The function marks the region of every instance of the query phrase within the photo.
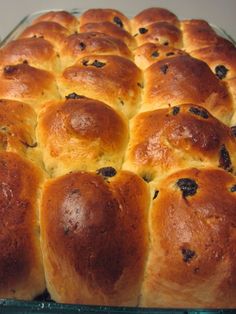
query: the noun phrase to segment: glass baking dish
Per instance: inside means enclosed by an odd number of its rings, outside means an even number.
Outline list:
[[[114,307],[100,306],[61,304],[50,301],[23,301],[7,299],[0,299],[0,313],[15,314],[15,313],[26,314],[34,313],[55,314],[70,314],[75,313],[88,314],[92,313],[127,314],[175,314],[202,314],[200,313],[208,314],[212,313],[217,314],[236,313],[236,309],[170,309],[148,308],[126,307]],[[44,10],[42,11],[38,11],[24,17],[4,39],[0,43],[0,47],[4,46],[8,42],[15,39],[34,19],[44,13],[51,11],[52,10]],[[235,40],[223,29],[216,25],[210,24],[215,31],[221,36],[236,44]],[[86,10],[80,9],[68,9],[67,11],[77,16],[81,15]],[[56,11],[58,9],[52,9]]]

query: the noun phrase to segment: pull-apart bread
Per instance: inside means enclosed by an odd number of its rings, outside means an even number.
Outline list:
[[[202,20],[179,20],[176,15],[165,9],[156,7],[143,10],[131,19],[115,9],[90,9],[78,16],[62,11],[48,12],[37,17],[16,37],[0,48],[0,247],[0,297],[27,300],[46,298],[61,303],[168,308],[236,308],[236,48],[232,42],[219,36],[207,22]]]

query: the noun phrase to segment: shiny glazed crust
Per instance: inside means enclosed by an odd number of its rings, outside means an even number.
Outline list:
[[[180,20],[171,12],[163,8],[148,8],[131,18],[114,9],[90,9],[77,17],[65,11],[51,11],[36,18],[19,36],[0,49],[0,298],[33,299],[44,300],[48,293],[53,301],[64,303],[167,308],[236,308],[236,238],[235,234],[236,192],[236,49],[232,43],[218,35],[205,20]]]

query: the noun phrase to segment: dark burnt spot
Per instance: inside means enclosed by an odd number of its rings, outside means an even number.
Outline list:
[[[123,24],[120,18],[116,16],[113,18],[114,23],[118,26],[122,28],[123,28]]]
[[[157,190],[155,190],[153,198],[153,200],[156,199],[159,193],[159,191]]]
[[[104,177],[112,177],[116,175],[117,171],[116,172],[115,168],[111,167],[104,167],[99,169],[95,172],[98,174],[103,176]]]
[[[234,185],[230,188],[230,192],[236,192],[236,184]]]
[[[195,274],[199,272],[200,270],[200,268],[199,267],[195,267],[193,270],[193,271]]]
[[[168,46],[169,44],[169,42],[167,41],[166,42],[165,41],[163,45],[165,46]]]
[[[218,65],[217,67],[216,65],[215,72],[217,77],[221,80],[225,78],[227,74],[227,73],[229,70],[223,65]]]
[[[141,28],[139,28],[139,32],[140,34],[144,34],[148,32],[148,29],[143,27]]]
[[[152,177],[150,174],[146,173],[147,174],[142,175],[143,180],[148,183],[152,181],[153,178]]]
[[[97,68],[101,68],[105,66],[107,64],[102,62],[101,62],[97,60],[96,60],[90,65],[97,67]]]
[[[188,178],[182,178],[177,181],[177,185],[180,189],[184,198],[188,196],[192,196],[197,193],[196,192],[198,188],[198,184],[192,179]]]
[[[154,51],[151,55],[152,57],[156,58],[160,55],[158,51]]]
[[[164,74],[166,74],[168,70],[168,66],[169,65],[165,64],[161,66],[160,69],[163,73]]]
[[[137,33],[132,36],[136,37],[138,36],[138,33]]]
[[[137,84],[139,87],[143,89],[144,88],[144,84],[139,82]]]
[[[23,64],[27,64],[28,66],[28,62],[29,61],[25,60],[24,59]]]
[[[231,127],[231,131],[233,136],[236,137],[236,126],[232,126],[234,127]]]
[[[172,110],[172,113],[174,116],[178,114],[180,110],[180,107],[176,106],[174,106]]]
[[[208,119],[209,117],[209,115],[207,111],[203,108],[191,107],[189,110],[189,112],[201,117],[205,119]]]
[[[9,66],[5,66],[4,69],[4,74],[10,75],[15,73],[17,71],[17,67],[16,66],[8,65]]]
[[[81,51],[85,50],[86,46],[83,42],[80,42],[79,45],[79,47]]]
[[[122,106],[124,106],[124,101],[120,98],[119,97],[119,101]]]
[[[37,142],[36,142],[32,144],[30,144],[24,141],[21,141],[22,144],[28,148],[34,148],[38,146]]]
[[[43,293],[35,297],[33,301],[37,301],[46,302],[44,301],[50,302],[54,302],[51,298],[51,297],[47,289],[43,292]]]
[[[192,250],[187,248],[181,248],[181,252],[183,256],[183,261],[187,263],[189,263],[196,254],[195,251]]]
[[[85,96],[76,94],[74,91],[73,93],[69,94],[66,96],[64,97],[67,99],[81,99],[85,98]]]
[[[219,166],[219,167],[224,169],[225,170],[229,172],[232,172],[232,166],[231,159],[229,153],[224,144],[221,147],[220,151]]]
[[[165,56],[171,56],[176,54],[173,52],[169,52],[165,54],[167,55]]]

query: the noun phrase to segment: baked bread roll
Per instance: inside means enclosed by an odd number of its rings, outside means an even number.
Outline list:
[[[145,84],[143,105],[142,110],[146,111],[165,107],[178,105],[182,103],[187,103],[198,104],[204,107],[212,113],[216,117],[228,124],[233,115],[233,102],[226,87],[211,71],[207,64],[202,61],[186,55],[166,59],[164,59],[151,65],[144,73]]]
[[[14,153],[0,152],[0,204],[1,222],[0,245],[1,252],[0,257],[0,292],[1,298],[13,298],[30,300],[45,290],[45,282],[39,238],[38,205],[40,188],[43,178],[42,172],[31,163],[25,159]]]
[[[114,23],[107,21],[103,22],[97,23],[89,23],[85,24],[80,27],[80,32],[97,32],[104,33],[111,36],[119,39],[123,41],[130,49],[134,49],[136,46],[136,42],[134,38],[129,32],[122,28],[117,26]]]
[[[37,68],[53,72],[58,72],[60,69],[60,62],[59,57],[53,47],[49,42],[42,38],[36,38],[25,38],[14,40],[10,42],[0,50],[0,67],[2,68],[9,65],[16,65],[21,63],[26,62],[30,65]]]
[[[56,101],[46,105],[40,113],[38,121],[38,144],[42,147],[43,161],[46,169],[52,176],[56,176],[68,173],[74,170],[95,170],[109,165],[118,169],[120,169],[128,140],[128,124],[126,119],[120,114],[110,107],[99,101],[81,97],[73,93],[67,97],[68,99],[64,101]]]
[[[235,223],[236,201],[236,74],[235,47],[231,42],[219,36],[207,22],[200,20],[179,20],[175,14],[163,8],[149,8],[129,18],[115,9],[91,9],[78,16],[65,11],[50,11],[31,21],[19,36],[0,49],[0,207],[1,221],[0,242],[0,298],[32,299],[81,304],[168,308],[236,308],[236,252]]]
[[[212,46],[196,50],[192,52],[192,56],[196,58],[200,59],[207,63],[211,69],[216,75],[220,80],[225,80],[233,78],[236,76],[236,49],[234,46],[226,45],[214,45]]]
[[[146,183],[137,176],[129,172],[117,172],[112,168],[103,168],[98,170],[98,174],[86,172],[73,173],[48,181],[44,188],[41,209],[41,227],[42,247],[47,285],[53,299],[59,302],[73,303],[115,305],[137,305],[143,278],[148,246],[148,232],[147,217],[149,202],[149,194]]]
[[[131,61],[123,57],[112,55],[89,55],[83,58],[82,58],[74,65],[65,69],[58,79],[58,85],[61,95],[64,97],[74,92],[79,95],[83,95],[87,97],[96,99],[104,102],[115,109],[125,114],[126,116],[131,117],[137,112],[141,104],[141,92],[143,84],[142,74],[138,67]]]
[[[159,182],[155,185],[155,189],[159,192],[154,200],[150,213],[150,250],[142,290],[141,305],[153,307],[186,308],[236,308],[236,241],[235,234],[236,218],[235,214],[236,208],[236,177],[224,171],[211,168],[205,169],[198,169],[192,168],[175,173]]]
[[[134,35],[138,45],[139,46],[145,43],[151,42],[152,43],[158,43],[165,46],[169,46],[177,48],[181,48],[182,47],[182,43],[181,32],[178,28],[173,25],[166,22],[156,22],[158,23],[153,23],[145,27],[143,27],[139,28],[138,32]]]
[[[179,25],[179,21],[176,15],[168,10],[163,8],[154,7],[143,10],[139,13],[132,19],[131,18],[132,32],[134,34],[136,34],[140,27],[141,28],[147,26],[153,23],[160,22],[166,22],[170,24],[178,27]]]
[[[233,135],[231,129],[212,116],[206,109],[195,105],[187,104],[158,110],[141,113],[135,116],[130,123],[130,138],[125,160],[124,159],[123,169],[128,169],[143,177],[146,181],[151,181],[159,178],[177,170],[190,167],[196,167],[209,166],[219,167],[236,174],[236,139]]]
[[[123,14],[119,11],[114,9],[89,9],[82,14],[80,18],[79,17],[80,26],[82,26],[89,23],[93,23],[110,22],[122,29],[124,29],[130,32],[130,22],[128,18]]]
[[[94,32],[90,32],[86,33],[79,33],[73,34],[67,37],[62,44],[60,51],[60,56],[63,68],[71,66],[84,56],[94,54],[99,55],[97,54],[105,55],[117,55],[125,57],[132,59],[132,55],[126,44],[122,41],[116,38],[102,33]]]
[[[181,22],[181,26],[183,37],[183,42],[184,48],[187,52],[191,52],[198,49],[202,48],[221,44],[226,45],[232,46],[232,43],[225,39],[217,35],[216,33],[209,24],[204,20],[200,20],[194,19],[192,20],[185,20]]]
[[[66,28],[59,24],[55,22],[47,21],[42,21],[27,27],[20,35],[19,38],[24,38],[41,37],[49,41],[55,48],[59,47],[61,42],[69,35],[70,35],[70,31]]]
[[[54,75],[47,71],[32,67],[26,62],[21,63],[23,64],[11,65],[6,66],[0,70],[0,98],[22,101],[30,105],[34,110],[38,111],[43,103],[52,99],[56,99],[60,98],[58,91],[57,86]]]
[[[172,57],[186,54],[184,50],[174,48],[171,46],[167,46],[150,42],[149,42],[137,47],[134,51],[133,49],[134,59],[136,64],[140,69],[144,70],[154,63],[163,59],[171,58]]]
[[[66,11],[51,11],[41,15],[33,21],[33,25],[34,24],[45,21],[54,22],[59,24],[70,31],[70,32],[74,32],[78,30],[79,24],[79,22],[77,18],[72,14]]]

